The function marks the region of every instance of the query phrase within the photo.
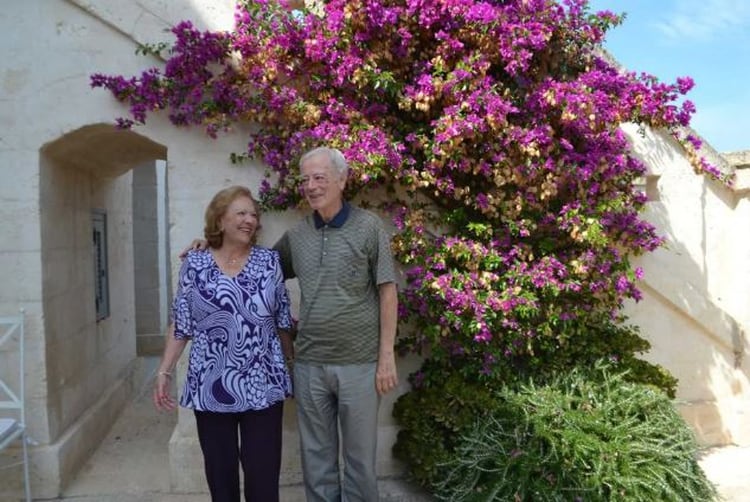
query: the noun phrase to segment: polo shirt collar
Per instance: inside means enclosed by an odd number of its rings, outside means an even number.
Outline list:
[[[348,218],[350,213],[351,206],[347,201],[343,201],[342,207],[338,213],[334,217],[331,221],[327,222],[324,221],[316,210],[313,214],[314,223],[317,230],[325,226],[333,228],[341,228]]]

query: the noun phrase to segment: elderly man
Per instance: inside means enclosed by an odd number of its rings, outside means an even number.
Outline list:
[[[349,169],[343,154],[336,149],[321,147],[308,152],[300,160],[301,187],[313,212],[285,233],[274,247],[280,253],[285,279],[297,277],[301,294],[298,333],[295,343],[294,381],[301,446],[302,464],[307,500],[311,502],[354,501],[378,501],[376,471],[377,415],[380,397],[394,388],[398,383],[394,352],[394,343],[397,321],[397,287],[389,239],[378,216],[348,203],[342,198]],[[339,474],[339,429],[342,444],[343,478]]]

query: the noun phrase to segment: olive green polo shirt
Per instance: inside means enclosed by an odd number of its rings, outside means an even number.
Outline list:
[[[358,364],[377,361],[380,335],[378,285],[396,281],[389,236],[384,229],[381,219],[373,213],[345,203],[342,210],[327,224],[315,213],[307,216],[284,234],[274,247],[280,254],[285,279],[297,277],[301,293],[298,331],[295,347],[296,358],[303,362],[327,364]]]

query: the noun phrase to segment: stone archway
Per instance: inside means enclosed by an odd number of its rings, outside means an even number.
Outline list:
[[[41,479],[42,493],[57,493],[66,485],[105,435],[114,419],[132,396],[134,371],[137,361],[136,263],[143,266],[137,259],[136,234],[144,234],[142,244],[157,242],[167,232],[157,219],[138,217],[162,207],[161,220],[166,221],[164,161],[168,152],[165,147],[141,135],[103,124],[83,126],[45,145],[40,149],[39,194],[44,361],[39,361],[45,372],[45,396],[35,405],[46,417],[44,436],[36,439],[41,443],[35,450],[38,465],[43,465],[44,477],[55,472],[55,479]],[[138,277],[157,280],[156,289],[165,287],[153,273],[153,267]],[[168,263],[157,264],[167,276]]]

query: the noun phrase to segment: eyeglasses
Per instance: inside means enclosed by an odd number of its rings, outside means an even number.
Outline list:
[[[317,186],[324,186],[329,183],[329,179],[327,175],[321,173],[317,173],[310,176],[304,175],[299,178],[299,185],[303,188],[313,184]]]

